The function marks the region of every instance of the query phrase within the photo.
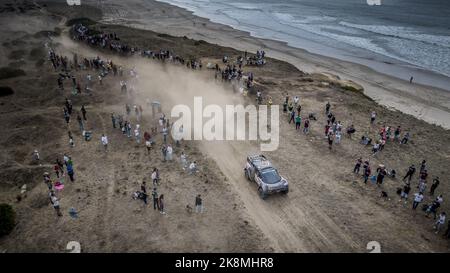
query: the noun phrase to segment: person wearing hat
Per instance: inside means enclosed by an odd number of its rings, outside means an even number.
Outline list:
[[[57,216],[62,216],[62,214],[60,210],[60,205],[59,200],[56,196],[53,190],[52,192],[51,190],[50,195],[50,200],[57,214]]]
[[[50,189],[48,190],[52,190],[53,185],[51,180],[50,178],[50,174],[48,172],[44,172],[43,176],[44,178],[44,182],[47,186]]]
[[[32,154],[32,157],[35,162],[38,163],[40,162],[40,156],[38,150],[34,150]]]

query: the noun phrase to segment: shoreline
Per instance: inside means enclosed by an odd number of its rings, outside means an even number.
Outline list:
[[[450,91],[450,76],[436,70],[428,69],[401,59],[391,56],[378,53],[362,48],[350,45],[350,50],[346,51],[342,48],[323,45],[311,37],[315,36],[320,37],[320,35],[304,30],[298,30],[303,38],[295,37],[291,40],[284,40],[273,37],[266,37],[259,35],[254,31],[244,25],[242,29],[233,24],[228,24],[219,20],[215,20],[207,15],[186,6],[178,6],[177,3],[173,3],[169,0],[155,0],[155,1],[168,4],[191,12],[193,16],[200,17],[210,21],[213,23],[229,26],[235,30],[247,33],[254,38],[279,42],[284,44],[289,47],[304,50],[309,53],[338,60],[366,66],[379,73],[386,75],[390,75],[400,80],[408,81],[410,76],[414,76],[414,82],[420,84],[438,88],[448,91]]]
[[[287,62],[308,73],[330,73],[336,75],[345,80],[351,80],[363,86],[365,94],[380,104],[413,116],[435,125],[441,126],[446,129],[450,129],[450,92],[437,88],[416,83],[412,85],[408,82],[389,75],[382,74],[366,66],[311,53],[303,49],[294,48],[283,42],[252,37],[250,33],[234,29],[232,27],[212,22],[208,19],[196,16],[190,11],[170,4],[157,1],[129,0],[126,6],[120,1],[114,0],[108,5],[102,7],[103,15],[101,22],[111,24],[115,24],[166,33],[175,36],[186,36],[193,39],[204,40],[211,43],[233,48],[243,51],[254,51],[265,48],[268,56]],[[388,70],[387,74],[393,74]]]

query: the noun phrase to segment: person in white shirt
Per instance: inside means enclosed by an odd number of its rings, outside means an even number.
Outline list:
[[[339,132],[343,131],[342,130],[342,125],[340,121],[338,121],[336,126],[336,130]]]
[[[64,164],[67,165],[67,163],[69,160],[69,158],[67,154],[64,154],[63,156]]]
[[[136,141],[139,145],[140,141],[140,126],[141,125],[137,124],[135,129],[134,132]]]
[[[190,164],[189,169],[189,173],[192,174],[196,172],[197,172],[197,170],[196,161],[194,161]]]
[[[444,226],[446,218],[446,214],[447,213],[443,212],[439,215],[439,219],[436,222],[434,227],[436,230],[436,232],[434,233],[438,234],[441,228]]]
[[[341,133],[340,131],[336,131],[335,138],[335,143],[338,144],[340,143],[341,139]]]
[[[380,146],[379,142],[378,141],[376,142],[375,143],[372,150],[374,156],[375,155],[378,153]]]
[[[373,124],[376,118],[376,113],[374,110],[371,114],[371,124]]]
[[[437,202],[442,205],[443,199],[442,195],[440,195],[436,198],[436,202]]]
[[[60,210],[60,207],[59,200],[56,196],[52,190],[50,193],[50,200],[58,216],[62,216],[62,214]]]
[[[159,119],[159,125],[161,128],[164,124],[164,119],[165,121],[164,114],[161,114],[161,117]]]
[[[102,134],[101,140],[102,144],[104,146],[105,152],[107,149],[108,143],[108,139],[106,135]]]
[[[422,193],[420,191],[419,193],[415,193],[414,196],[413,208],[414,211],[417,207],[422,201],[424,197]]]
[[[299,97],[297,96],[295,96],[293,100],[294,100],[295,107],[296,106],[297,106],[299,102]]]
[[[155,188],[159,183],[159,173],[157,168],[154,168],[152,173],[151,176],[152,181]]]
[[[169,146],[168,144],[166,152],[166,160],[168,161],[172,160],[173,149],[170,144]]]

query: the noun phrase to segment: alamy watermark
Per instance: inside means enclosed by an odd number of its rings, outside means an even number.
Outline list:
[[[261,151],[273,151],[277,149],[279,145],[279,105],[272,105],[270,108],[270,117],[267,105],[259,105],[258,109],[253,105],[225,105],[225,111],[221,106],[214,104],[203,106],[203,97],[194,97],[193,112],[189,106],[181,104],[174,106],[171,111],[171,118],[179,118],[173,123],[171,133],[174,140],[208,140],[206,141],[259,140],[263,142],[260,145]],[[204,122],[205,117],[208,121]]]
[[[77,6],[81,5],[81,0],[66,0],[67,4],[70,6],[72,6],[77,5]]]
[[[367,4],[371,6],[377,5],[377,6],[381,5],[381,0],[366,0]]]

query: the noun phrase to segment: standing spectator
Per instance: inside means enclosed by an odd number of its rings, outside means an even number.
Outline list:
[[[399,202],[403,200],[401,199],[405,199],[405,204],[407,203],[408,195],[411,189],[410,184],[408,183],[406,183],[403,188],[400,195],[400,199]]]
[[[197,213],[203,213],[203,208],[201,196],[202,195],[198,194],[195,199],[196,214]]]
[[[62,216],[62,214],[60,210],[60,206],[59,199],[58,199],[53,191],[51,191],[50,194],[50,200],[57,214],[57,216]]]
[[[385,165],[380,165],[378,169],[377,170],[378,174],[377,175],[376,182],[378,186],[381,186],[384,180],[385,175],[386,177],[387,172],[384,166]]]
[[[183,171],[184,170],[187,168],[187,157],[185,153],[184,152],[183,150],[180,157],[180,159]]]
[[[168,131],[167,127],[164,126],[162,130],[164,144],[168,143],[167,142],[167,137]]]
[[[371,174],[371,169],[369,165],[368,164],[366,168],[364,168],[364,172],[363,176],[364,180],[364,183],[367,184],[367,182]]]
[[[141,135],[140,134],[140,126],[141,125],[137,124],[135,130],[134,129],[135,138],[137,143],[140,144]]]
[[[443,200],[443,199],[442,195],[440,195],[434,200],[440,204],[442,204]]]
[[[102,144],[104,147],[105,151],[107,151],[108,143],[108,139],[106,135],[102,134],[101,140]]]
[[[189,169],[189,173],[192,174],[196,173],[197,172],[197,168],[196,161],[194,161],[190,164]]]
[[[87,112],[84,105],[82,105],[81,110],[83,118],[83,120],[87,121],[87,120],[86,116]]]
[[[162,150],[162,157],[164,163],[167,159],[167,149],[166,145],[162,145],[161,152]]]
[[[376,112],[374,111],[372,111],[371,116],[370,123],[373,125],[375,121],[376,117]]]
[[[154,168],[152,173],[151,176],[154,187],[157,187],[155,186],[159,185],[159,180],[160,180],[159,176],[159,172],[157,168]]]
[[[78,113],[77,118],[77,120],[79,124],[80,131],[83,132],[84,130],[83,120],[82,119],[80,115]]]
[[[351,124],[347,129],[347,134],[350,139],[352,138],[352,133],[353,135],[356,131],[356,129],[355,129],[353,124]]]
[[[425,192],[427,184],[426,185],[426,180],[420,180],[418,187],[419,191],[421,192]]]
[[[147,151],[147,154],[150,154],[150,151],[152,147],[150,139],[148,140],[146,140],[145,143]]]
[[[332,150],[332,148],[334,137],[332,132],[329,132],[327,138],[328,138],[329,150]]]
[[[290,124],[292,123],[290,122],[294,122],[295,118],[295,112],[293,109],[290,113],[289,125]]]
[[[414,196],[413,206],[413,210],[416,210],[417,206],[423,201],[424,197],[422,192],[418,192],[420,193],[416,193],[414,194],[415,198]]]
[[[74,180],[74,172],[72,164],[69,164],[65,167],[67,168],[67,172],[71,182],[75,181]]]
[[[40,155],[38,151],[36,150],[34,150],[32,154],[32,158],[34,162],[39,163],[40,161]]]
[[[144,180],[141,185],[142,198],[145,204],[147,205],[147,197],[148,197],[146,189],[146,183]]]
[[[295,119],[296,130],[299,130],[301,126],[301,118],[298,114]]]
[[[48,172],[44,172],[43,176],[44,180],[44,182],[47,186],[50,191],[52,190],[53,186],[53,184],[51,180],[50,175]]]
[[[335,136],[336,142],[335,140],[336,144],[340,144],[341,138],[341,131],[337,130],[339,131],[336,131]]]
[[[165,214],[166,214],[164,210],[164,196],[162,193],[159,198],[159,209],[160,213],[164,215]]]
[[[167,161],[171,161],[173,157],[172,154],[173,156],[173,149],[171,145],[168,145],[166,151],[166,159]]]
[[[416,169],[414,165],[414,164],[409,167],[407,172],[403,179],[404,182],[406,178],[408,178],[408,182],[410,182],[414,173],[415,173]]]
[[[127,121],[126,124],[126,129],[127,137],[130,138],[131,136],[132,127],[131,122]]]
[[[58,159],[57,157],[55,162],[57,166],[58,164],[61,174],[64,174],[64,164],[60,161],[59,157]]]
[[[74,147],[74,143],[73,136],[71,132],[72,131],[68,131],[69,139],[69,143],[70,147],[74,148],[72,147]]]
[[[66,109],[65,107],[64,109],[64,117],[66,121],[67,124],[69,124],[70,120],[70,116],[67,110]]]
[[[293,99],[295,106],[297,106],[299,102],[299,97],[297,96],[296,95]]]
[[[398,126],[394,132],[394,141],[399,141],[400,133],[401,135],[401,126]]]
[[[306,118],[304,123],[304,127],[303,130],[304,134],[308,134],[309,130],[309,128],[310,122],[308,118]]]
[[[439,185],[440,181],[439,182],[439,177],[435,177],[433,180],[432,184],[430,188],[430,195],[434,195],[434,193],[436,189]]]
[[[380,145],[378,141],[376,141],[373,146],[372,151],[373,154],[371,155],[375,156],[378,152],[380,149]]]
[[[114,114],[115,113],[111,113],[111,117],[112,123],[114,130],[116,127],[116,118]]]
[[[441,228],[444,226],[446,218],[446,214],[447,213],[443,212],[439,215],[439,219],[436,222],[434,228],[435,230],[436,228],[436,232],[434,233],[438,234]]]
[[[149,134],[146,130],[144,133],[144,137],[145,143],[147,150],[147,154],[149,154],[152,147],[152,142],[150,132]]]
[[[58,179],[60,176],[60,170],[62,175],[63,171],[61,171],[60,166],[57,164],[54,165],[54,170],[57,177]]]
[[[423,160],[421,163],[420,169],[420,173],[424,172],[426,169],[426,160]]]
[[[353,173],[358,174],[359,174],[360,169],[362,162],[362,158],[360,157],[357,161],[354,168]]]
[[[426,216],[428,217],[430,213],[433,213],[433,219],[436,219],[437,210],[438,210],[440,206],[440,202],[435,201],[430,205],[429,205],[426,211]]]
[[[159,204],[158,195],[156,187],[154,187],[152,191],[152,195],[153,201],[154,210],[158,209],[159,211]]]
[[[407,144],[408,141],[410,137],[410,133],[408,132],[406,132],[402,140],[401,139],[401,144]]]
[[[326,115],[328,115],[330,111],[330,108],[331,106],[329,102],[328,101],[325,107],[325,111]]]

